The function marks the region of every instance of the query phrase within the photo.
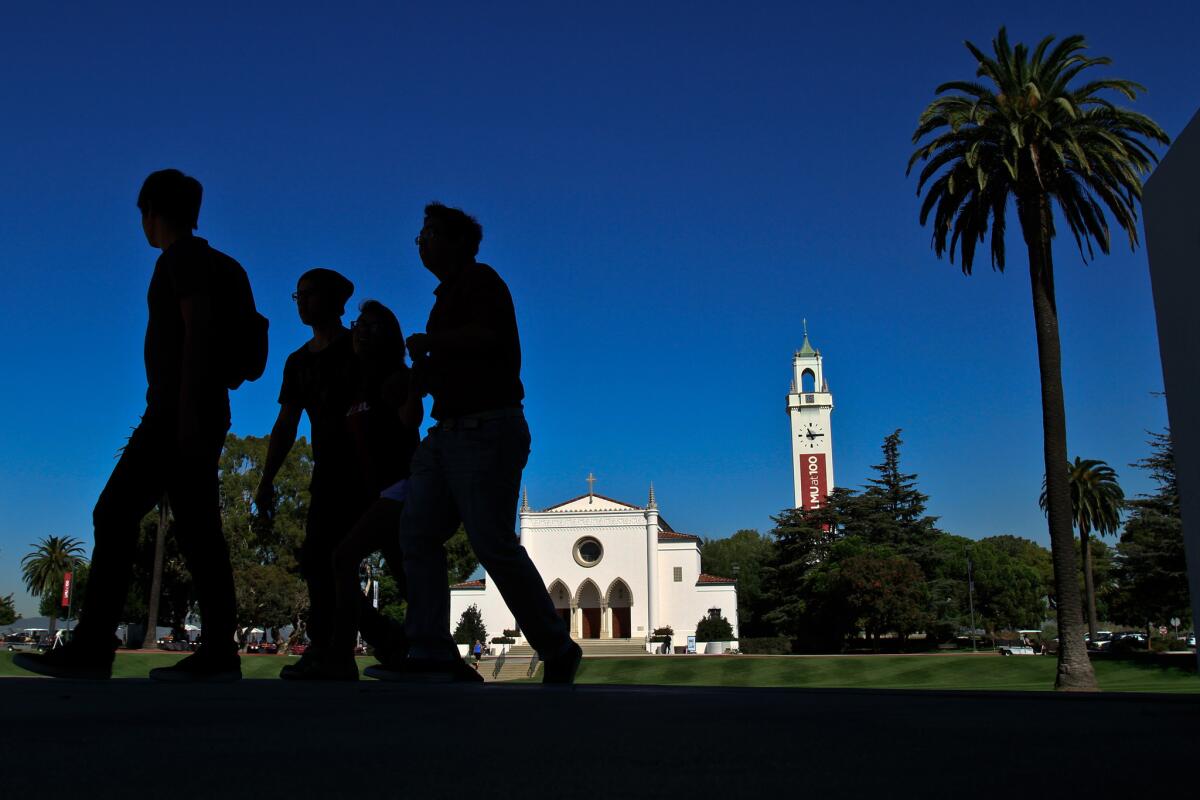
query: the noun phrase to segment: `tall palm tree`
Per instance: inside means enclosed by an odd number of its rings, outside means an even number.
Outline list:
[[[1051,242],[1055,234],[1055,205],[1085,260],[1111,248],[1106,209],[1135,248],[1138,242],[1137,209],[1142,193],[1141,179],[1158,159],[1146,142],[1169,143],[1167,135],[1148,117],[1116,106],[1102,95],[1113,92],[1133,101],[1143,86],[1119,78],[1076,82],[1083,71],[1111,63],[1109,58],[1087,58],[1083,36],[1046,37],[1030,52],[1025,45],[1010,46],[1003,27],[992,44],[994,57],[967,41],[966,46],[977,63],[976,77],[988,81],[954,81],[938,86],[937,97],[922,113],[912,139],[917,148],[908,161],[908,171],[923,161],[916,193],[926,192],[919,215],[922,226],[933,215],[933,247],[938,258],[948,251],[952,263],[958,249],[963,273],[971,274],[977,244],[990,237],[991,268],[1004,271],[1006,219],[1010,198],[1014,201],[1028,256],[1040,374],[1048,525],[1054,563],[1060,641],[1056,688],[1070,690],[1095,690],[1095,678],[1083,643],[1082,613],[1072,532],[1072,514],[1066,464],[1066,428]]]
[[[1072,507],[1073,525],[1079,531],[1081,554],[1085,583],[1088,628],[1091,641],[1095,641],[1098,627],[1089,533],[1094,530],[1102,535],[1114,534],[1119,527],[1121,513],[1124,503],[1124,494],[1118,482],[1116,472],[1102,460],[1086,460],[1076,457],[1074,461],[1067,464],[1068,478]],[[1044,511],[1048,507],[1045,480],[1039,504]]]
[[[36,544],[30,544],[34,549],[22,559],[22,580],[28,591],[35,596],[40,597],[50,592],[58,591],[62,585],[64,573],[73,571],[79,563],[83,561],[83,547],[80,541],[71,537],[48,536]],[[55,604],[50,616],[49,633],[52,638],[56,632],[57,614],[57,604]]]

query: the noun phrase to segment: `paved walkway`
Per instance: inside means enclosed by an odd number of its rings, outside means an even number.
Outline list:
[[[6,764],[77,764],[65,773],[38,772],[54,796],[96,797],[146,791],[148,773],[160,775],[172,797],[280,796],[601,798],[643,796],[728,796],[846,797],[1045,796],[1060,779],[1070,795],[1140,793],[1164,774],[1185,775],[1196,757],[1200,696],[926,692],[589,686],[554,690],[535,685],[415,686],[374,682],[312,685],[273,680],[195,687],[126,680],[98,684],[14,677],[0,682],[0,711]]]

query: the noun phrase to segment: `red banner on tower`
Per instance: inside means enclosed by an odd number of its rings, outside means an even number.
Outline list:
[[[826,455],[822,453],[801,455],[802,481],[802,509],[807,510],[815,510],[825,506],[828,493],[827,478]]]
[[[71,572],[64,572],[61,606],[65,608],[69,608],[70,604],[71,587],[73,576]]]

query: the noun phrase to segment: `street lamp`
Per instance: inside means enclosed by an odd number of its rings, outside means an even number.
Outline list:
[[[972,565],[968,549],[964,545],[964,552],[966,557],[968,584],[971,631],[972,651],[977,653],[976,640],[976,630],[974,609],[973,602],[973,582]]]

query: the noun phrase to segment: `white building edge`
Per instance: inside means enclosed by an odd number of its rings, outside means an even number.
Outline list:
[[[530,508],[526,492],[520,508],[520,540],[541,575],[557,610],[568,624],[573,639],[621,639],[646,642],[656,628],[673,628],[672,647],[684,647],[701,619],[716,613],[731,622],[736,643],[738,629],[736,581],[701,573],[700,537],[674,531],[659,513],[652,485],[646,507],[639,507],[591,492],[539,511]],[[451,625],[456,625],[464,610],[475,604],[479,609],[490,639],[518,627],[515,619],[485,572],[484,579],[451,586]]]

